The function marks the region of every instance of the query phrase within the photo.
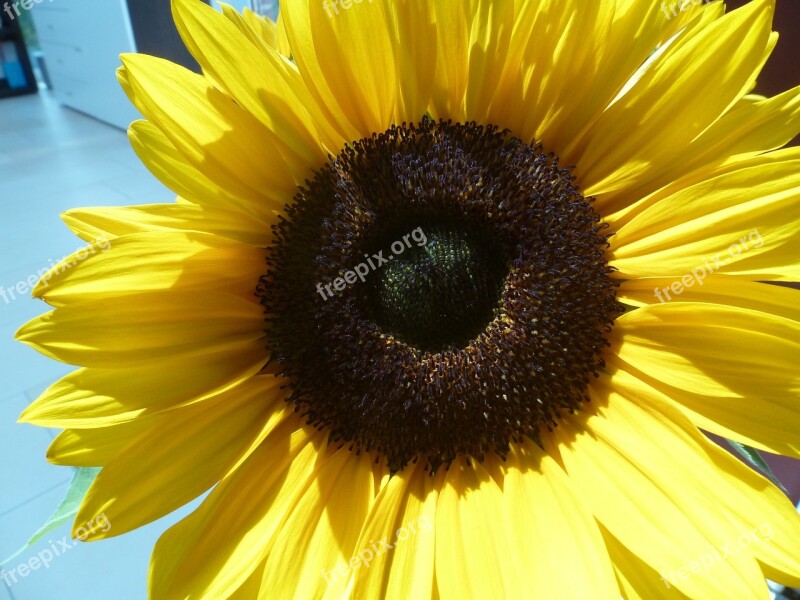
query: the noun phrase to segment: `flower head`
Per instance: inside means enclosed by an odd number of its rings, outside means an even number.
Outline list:
[[[800,457],[800,410],[797,403],[800,318],[796,291],[764,283],[796,280],[800,150],[781,149],[800,129],[800,88],[770,99],[748,94],[777,37],[770,31],[775,0],[757,0],[727,15],[720,2],[699,3],[667,19],[657,3],[623,0],[287,1],[277,22],[192,0],[173,0],[177,29],[204,71],[199,75],[155,57],[126,54],[118,79],[145,119],[130,126],[132,144],[151,172],[180,196],[175,204],[69,210],[66,224],[85,241],[104,235],[111,246],[72,269],[48,274],[34,293],[55,308],[21,328],[18,337],[47,355],[82,367],[47,390],[22,416],[28,423],[65,428],[47,454],[54,463],[103,467],[78,513],[79,524],[103,513],[115,527],[89,532],[90,540],[120,534],[155,520],[211,489],[199,508],[164,534],[154,551],[150,579],[151,598],[556,598],[767,598],[766,578],[800,584],[800,519],[779,489],[707,440],[701,428],[764,450]]]

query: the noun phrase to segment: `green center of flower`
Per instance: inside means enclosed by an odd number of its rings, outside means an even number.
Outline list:
[[[435,352],[449,348],[460,348],[479,335],[492,320],[499,308],[500,295],[507,270],[503,249],[493,248],[487,235],[467,230],[454,224],[449,226],[420,227],[413,230],[420,241],[408,247],[393,241],[388,263],[376,272],[369,281],[368,297],[378,326],[399,339],[422,350]],[[396,248],[403,248],[404,252],[394,255]]]
[[[556,157],[493,127],[424,120],[420,124],[399,126],[348,145],[301,188],[275,229],[265,271],[258,288],[265,315],[265,339],[274,364],[269,370],[285,378],[289,391],[287,399],[311,425],[328,431],[330,442],[344,444],[355,452],[369,452],[396,471],[419,459],[433,471],[464,455],[481,462],[489,453],[504,457],[513,443],[538,439],[540,430],[557,426],[560,416],[578,410],[587,398],[586,387],[603,366],[602,354],[611,325],[620,311],[606,258],[607,238],[590,201],[580,195],[569,170],[559,168]]]

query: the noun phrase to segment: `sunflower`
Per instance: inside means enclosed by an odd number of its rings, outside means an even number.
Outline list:
[[[709,441],[701,429],[767,451],[800,458],[798,291],[765,283],[798,280],[800,149],[780,149],[800,131],[800,87],[770,99],[749,93],[778,36],[771,31],[775,0],[756,0],[727,15],[721,2],[668,4],[630,0],[364,0],[286,1],[276,23],[223,5],[221,13],[196,0],[173,0],[174,20],[202,75],[155,57],[125,54],[118,79],[143,117],[129,128],[132,145],[149,170],[179,196],[175,204],[70,210],[63,220],[84,241],[108,240],[109,249],[66,258],[75,267],[48,272],[33,293],[55,309],[23,326],[17,337],[51,358],[82,367],[48,388],[22,415],[23,422],[63,428],[47,455],[56,464],[102,467],[75,519],[90,540],[119,535],[155,520],[211,490],[196,510],[165,532],[154,549],[148,584],[152,599],[353,598],[769,598],[765,578],[800,586],[800,518],[778,488]]]

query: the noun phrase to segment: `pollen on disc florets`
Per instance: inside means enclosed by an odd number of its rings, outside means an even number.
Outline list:
[[[302,187],[276,226],[259,292],[266,318],[266,339],[277,372],[288,379],[289,400],[315,426],[328,429],[331,441],[349,445],[354,452],[372,451],[395,471],[420,458],[433,470],[463,454],[481,461],[489,452],[505,457],[510,443],[538,437],[540,429],[554,427],[560,414],[575,411],[585,399],[588,382],[603,366],[601,353],[614,320],[620,311],[606,258],[607,238],[591,205],[578,191],[569,170],[559,168],[556,157],[491,126],[425,120],[418,124],[397,126],[346,147]]]

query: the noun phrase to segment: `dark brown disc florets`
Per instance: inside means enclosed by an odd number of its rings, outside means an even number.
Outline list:
[[[481,461],[488,452],[506,456],[510,443],[537,438],[540,429],[554,427],[560,414],[576,410],[585,398],[587,383],[604,366],[600,355],[619,307],[606,256],[607,240],[592,205],[578,193],[570,171],[559,168],[555,157],[494,127],[423,120],[419,125],[402,125],[348,146],[301,189],[275,228],[266,271],[258,287],[266,317],[266,340],[279,374],[287,378],[291,401],[310,423],[330,430],[330,440],[347,444],[355,451],[375,451],[395,471],[420,458],[433,470],[463,454]]]

